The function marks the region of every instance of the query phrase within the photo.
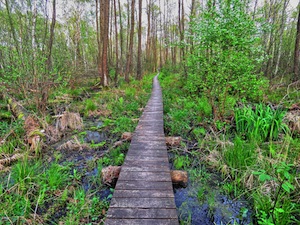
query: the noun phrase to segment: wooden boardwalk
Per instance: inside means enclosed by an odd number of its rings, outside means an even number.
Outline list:
[[[156,75],[153,81],[152,95],[140,119],[132,138],[131,144],[120,173],[107,215],[105,225],[179,225],[178,220],[168,162],[168,157],[163,126],[163,112],[162,95],[160,86]]]

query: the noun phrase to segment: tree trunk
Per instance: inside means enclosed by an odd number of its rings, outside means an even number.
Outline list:
[[[295,81],[299,79],[299,61],[300,39],[300,3],[299,1],[298,8],[298,15],[297,28],[295,44],[294,57],[294,65],[293,69],[294,77],[294,81]]]
[[[100,68],[101,84],[103,87],[108,86],[108,64],[107,66],[108,60],[108,46],[109,26],[109,6],[110,0],[103,0],[99,3],[101,3],[100,8],[100,41],[102,49],[100,65],[101,69]]]
[[[115,84],[117,84],[119,69],[119,59],[118,50],[119,52],[118,43],[118,35],[117,18],[116,1],[117,0],[114,0],[114,11],[115,33],[115,47],[116,45],[115,49],[116,59],[115,71],[115,75],[114,80]]]
[[[133,45],[134,27],[134,18],[135,4],[135,0],[132,0],[131,5],[131,22],[130,33],[130,37],[128,53],[126,68],[125,79],[126,82],[129,82],[129,76],[132,70],[132,60],[133,54],[132,56],[133,49]]]
[[[120,0],[118,0],[119,15],[120,27],[120,65],[123,65],[123,61],[124,49],[123,51],[124,45],[124,36],[123,31],[122,16],[121,7]],[[122,66],[118,69],[120,69],[120,73],[123,74],[123,66]]]
[[[147,29],[147,34],[146,51],[146,55],[147,65],[148,71],[151,67],[150,65],[151,61],[150,57],[151,47],[151,35],[150,37],[151,29],[151,0],[150,0],[147,7],[147,23],[148,21],[147,26],[148,24]]]
[[[281,21],[280,38],[279,42],[277,58],[276,63],[274,75],[276,78],[276,76],[278,72],[281,55],[281,52],[283,39],[283,35],[285,24],[285,13],[287,5],[289,1],[290,0],[284,0],[282,14]]]
[[[139,17],[138,34],[138,47],[137,64],[137,79],[140,80],[141,80],[142,76],[142,68],[141,63],[142,53],[141,55],[142,50],[141,46],[142,36],[142,0],[139,0]]]
[[[102,83],[101,81],[102,86],[108,86],[108,77],[109,73],[108,68],[107,62],[108,64],[108,50],[109,32],[109,12],[110,0],[105,0],[104,11],[104,17],[105,19],[103,29],[103,40],[102,59]]]
[[[101,81],[102,79],[102,44],[102,40],[103,40],[102,36],[102,32],[103,28],[102,29],[103,23],[103,14],[101,11],[99,3],[99,0],[95,0],[96,2],[96,26],[97,36],[98,52],[98,56],[97,60],[98,66],[98,73]],[[99,14],[100,11],[100,16]]]
[[[47,67],[48,73],[52,68],[52,63],[51,59],[52,55],[52,49],[54,38],[54,32],[56,21],[56,0],[53,0],[52,5],[53,5],[52,20],[51,26],[50,29],[50,35],[48,47],[48,51],[47,60],[46,65],[47,63]]]

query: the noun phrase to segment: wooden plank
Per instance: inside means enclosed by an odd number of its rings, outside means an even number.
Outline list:
[[[146,180],[151,182],[154,181],[171,181],[171,179],[170,172],[139,172],[133,171],[135,172],[130,171],[126,171],[126,173],[123,173],[122,176],[120,176],[118,180],[122,181],[137,180]]]
[[[177,225],[179,224],[178,219],[115,219],[108,218],[105,222],[106,225]]]
[[[147,152],[154,152],[152,153],[158,152],[162,152],[167,154],[167,149],[166,145],[157,146],[149,145],[140,146],[142,145],[136,145],[132,144],[129,149],[131,150],[127,152],[130,153],[130,151]]]
[[[132,142],[136,141],[137,142],[165,142],[165,137],[139,137],[133,136],[132,138]]]
[[[126,218],[135,219],[178,219],[177,214],[175,210],[171,209],[153,208],[149,209],[137,208],[112,208],[114,209],[108,211],[107,218],[119,218],[124,219]]]
[[[150,161],[143,161],[129,160],[125,160],[125,162],[124,162],[122,167],[125,166],[132,167],[137,166],[154,167],[158,167],[163,168],[169,165],[164,162]]]
[[[141,180],[138,181],[135,181],[117,182],[116,186],[116,190],[156,190],[158,191],[163,190],[168,190],[173,192],[172,182],[161,181],[163,182],[156,181],[154,182],[149,182]]]
[[[137,156],[127,155],[125,159],[126,160],[134,160],[149,161],[163,162],[168,163],[169,161],[170,160],[166,157],[162,157],[146,156],[142,156],[144,155]]]
[[[168,190],[161,190],[159,191],[155,190],[151,190],[147,189],[149,190],[115,190],[113,194],[114,197],[125,198],[135,198],[142,197],[146,198],[157,197],[168,197],[173,198],[174,196],[173,192],[171,192]]]
[[[149,156],[159,157],[168,158],[168,155],[165,149],[165,152],[161,151],[151,150],[131,150],[131,151],[127,153],[127,157],[128,155],[131,156],[147,156],[151,157]]]
[[[115,197],[111,199],[110,208],[148,208],[146,209],[153,208],[172,209],[176,209],[174,198],[160,198],[162,197],[154,198],[155,197],[149,198],[115,198]]]
[[[168,166],[152,166],[154,165],[150,166],[149,165],[147,166],[143,165],[135,166],[129,166],[131,167],[125,166],[123,164],[122,169],[122,171],[135,171],[139,172],[138,171],[142,172],[143,171],[150,172],[154,172],[158,171],[163,172],[170,172],[170,170]]]
[[[137,147],[143,148],[141,147],[145,146],[143,147],[151,149],[154,148],[160,149],[165,148],[166,150],[166,144],[164,140],[164,142],[158,141],[160,142],[156,142],[152,141],[154,142],[136,141],[130,144],[130,148]]]

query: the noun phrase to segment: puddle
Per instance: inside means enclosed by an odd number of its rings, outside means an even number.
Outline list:
[[[245,225],[252,224],[252,213],[250,204],[248,202],[241,199],[234,200],[222,194],[221,193],[220,187],[210,186],[212,184],[205,184],[209,186],[204,186],[201,184],[193,183],[189,182],[188,186],[185,188],[174,188],[175,202],[177,209],[179,218],[184,224],[199,225],[215,225],[234,224]]]

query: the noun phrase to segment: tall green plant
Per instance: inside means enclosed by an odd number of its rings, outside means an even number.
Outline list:
[[[244,136],[248,139],[252,139],[262,141],[277,140],[279,136],[280,132],[288,132],[288,128],[286,124],[283,123],[283,119],[285,114],[285,111],[279,109],[275,110],[268,106],[264,106],[263,104],[256,105],[254,110],[250,107],[239,108],[235,110],[235,114],[236,130],[238,134]]]

